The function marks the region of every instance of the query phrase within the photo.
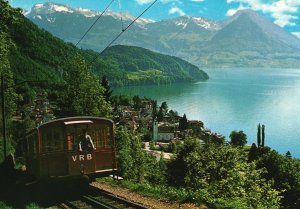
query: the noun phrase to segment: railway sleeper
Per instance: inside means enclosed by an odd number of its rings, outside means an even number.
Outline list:
[[[116,207],[113,205],[116,205],[116,201],[111,201],[109,202],[98,200],[90,196],[82,196],[83,201],[84,201],[88,203],[97,208],[115,209],[120,209]]]
[[[146,209],[148,208],[144,206],[137,203],[132,202],[125,199],[121,197],[116,196],[103,190],[96,188],[94,188],[94,191],[98,193],[100,192],[101,196],[103,197],[105,196],[106,198],[113,199],[111,200],[117,199],[118,202],[123,203],[121,204],[128,206],[124,208],[131,208],[142,209]]]

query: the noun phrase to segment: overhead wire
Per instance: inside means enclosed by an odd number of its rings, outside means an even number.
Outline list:
[[[115,0],[111,0],[111,1],[98,17],[94,22],[85,33],[76,44],[75,46],[77,46],[83,39],[93,27],[103,15]]]
[[[98,53],[99,54],[95,56],[95,58],[88,64],[91,65],[101,54],[101,53],[111,46],[125,31],[130,27],[147,11],[159,0],[154,0],[145,10],[130,23],[126,28],[122,29],[122,31],[107,45],[103,50]]]

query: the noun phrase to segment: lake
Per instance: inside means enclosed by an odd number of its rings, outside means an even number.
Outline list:
[[[300,69],[205,69],[211,78],[208,81],[191,84],[178,84],[155,86],[141,86],[114,88],[114,94],[123,94],[145,96],[157,100],[159,105],[164,101],[166,101],[170,109],[176,110],[180,115],[186,114],[188,119],[195,119],[203,121],[205,126],[213,131],[224,135],[228,141],[231,130],[243,130],[247,135],[249,145],[256,141],[257,127],[258,123],[265,125],[265,145],[269,146],[283,154],[290,150],[293,157],[300,157]]]

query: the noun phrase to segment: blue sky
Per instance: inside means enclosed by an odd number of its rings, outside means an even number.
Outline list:
[[[300,0],[159,0],[143,17],[155,20],[166,19],[184,15],[193,16],[199,16],[214,20],[223,20],[234,14],[237,10],[241,9],[250,8],[265,16],[281,27],[290,32],[292,32],[300,37]],[[124,12],[127,11],[133,15],[138,16],[153,0],[115,0],[110,8],[111,10]],[[88,8],[94,10],[103,10],[108,5],[111,0],[52,0],[51,2],[59,3],[74,7]],[[15,7],[20,7],[29,11],[33,5],[48,2],[47,0],[10,0],[10,3]]]

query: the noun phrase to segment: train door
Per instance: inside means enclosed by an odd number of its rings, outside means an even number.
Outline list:
[[[91,135],[90,131],[92,126],[92,121],[86,120],[88,121],[72,121],[72,123],[68,123],[68,122],[65,123],[67,147],[68,159],[68,163],[69,175],[73,175],[86,174],[93,173],[95,169],[94,154],[94,152],[90,150],[85,150],[79,151],[79,142],[84,130],[87,130],[89,135]]]

